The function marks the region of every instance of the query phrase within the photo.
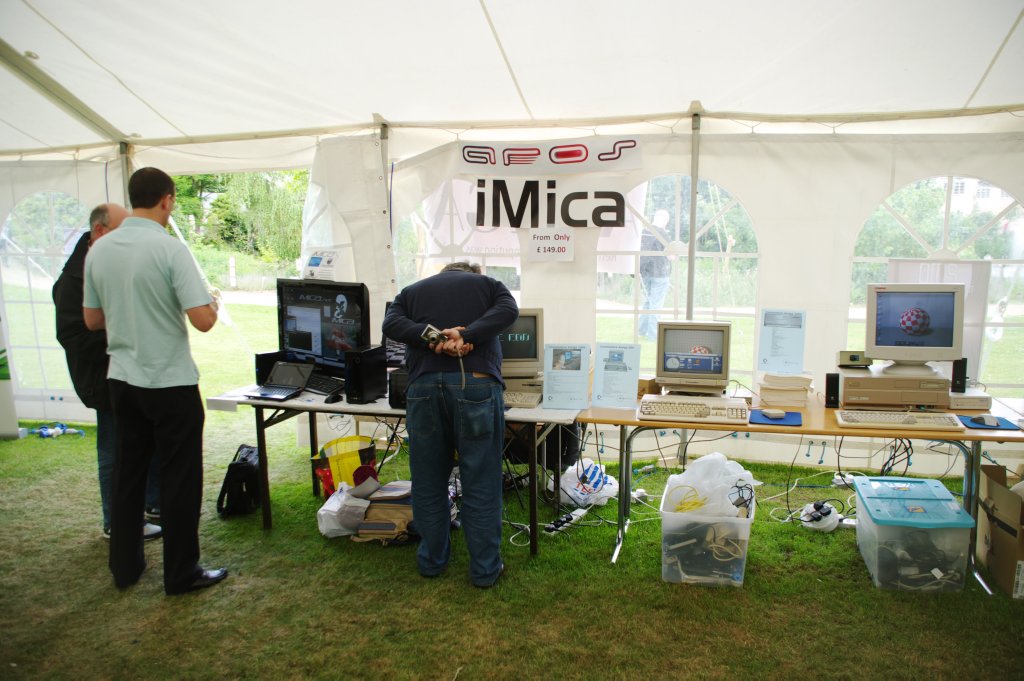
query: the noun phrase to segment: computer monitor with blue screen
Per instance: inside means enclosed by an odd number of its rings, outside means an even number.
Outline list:
[[[288,361],[315,362],[319,371],[339,377],[344,376],[345,352],[368,345],[370,332],[369,299],[368,289],[365,284],[319,280],[277,279],[279,349],[286,353]]]
[[[720,321],[658,321],[656,356],[657,362],[655,378],[660,387],[671,392],[718,395],[724,392],[728,384],[731,323]]]
[[[965,288],[963,284],[903,284],[868,284],[866,304],[866,355],[874,359],[892,360],[892,364],[883,369],[883,373],[901,375],[932,375],[939,372],[925,363],[935,361],[952,361],[963,357],[963,329]]]
[[[503,333],[499,335],[502,353],[501,373],[504,378],[535,378],[543,372],[543,355],[544,351],[543,330],[543,310],[539,308],[520,308],[518,320]]]

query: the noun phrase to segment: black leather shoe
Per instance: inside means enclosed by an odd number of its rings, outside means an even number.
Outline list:
[[[183,588],[168,592],[169,595],[176,595],[206,588],[214,585],[225,579],[228,575],[228,570],[224,568],[210,570],[204,569],[199,574],[193,581]]]

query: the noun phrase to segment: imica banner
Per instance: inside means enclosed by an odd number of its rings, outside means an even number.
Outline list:
[[[533,229],[559,227],[584,228],[624,227],[626,220],[626,176],[644,164],[638,139],[626,137],[590,137],[582,139],[519,143],[466,143],[461,145],[455,171],[456,175],[474,187],[474,226],[478,228],[508,227]]]

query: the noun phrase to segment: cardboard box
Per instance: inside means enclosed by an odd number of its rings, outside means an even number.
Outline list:
[[[978,531],[976,554],[977,564],[987,567],[992,582],[1014,599],[1024,599],[1024,499],[1008,489],[1006,471],[1002,466],[983,465],[980,481]]]
[[[637,398],[640,399],[646,394],[661,394],[661,389],[655,378],[642,376],[638,380],[638,387]]]

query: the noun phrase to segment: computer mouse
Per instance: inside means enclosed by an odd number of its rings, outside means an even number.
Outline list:
[[[770,409],[762,409],[761,412],[766,418],[773,419],[781,419],[785,417],[786,413],[784,410],[778,409]]]
[[[971,423],[994,427],[999,425],[999,421],[996,416],[989,414],[984,414],[970,418]]]
[[[332,404],[341,401],[343,396],[342,393],[338,392],[339,393],[335,393],[327,395],[324,401],[325,404]]]

